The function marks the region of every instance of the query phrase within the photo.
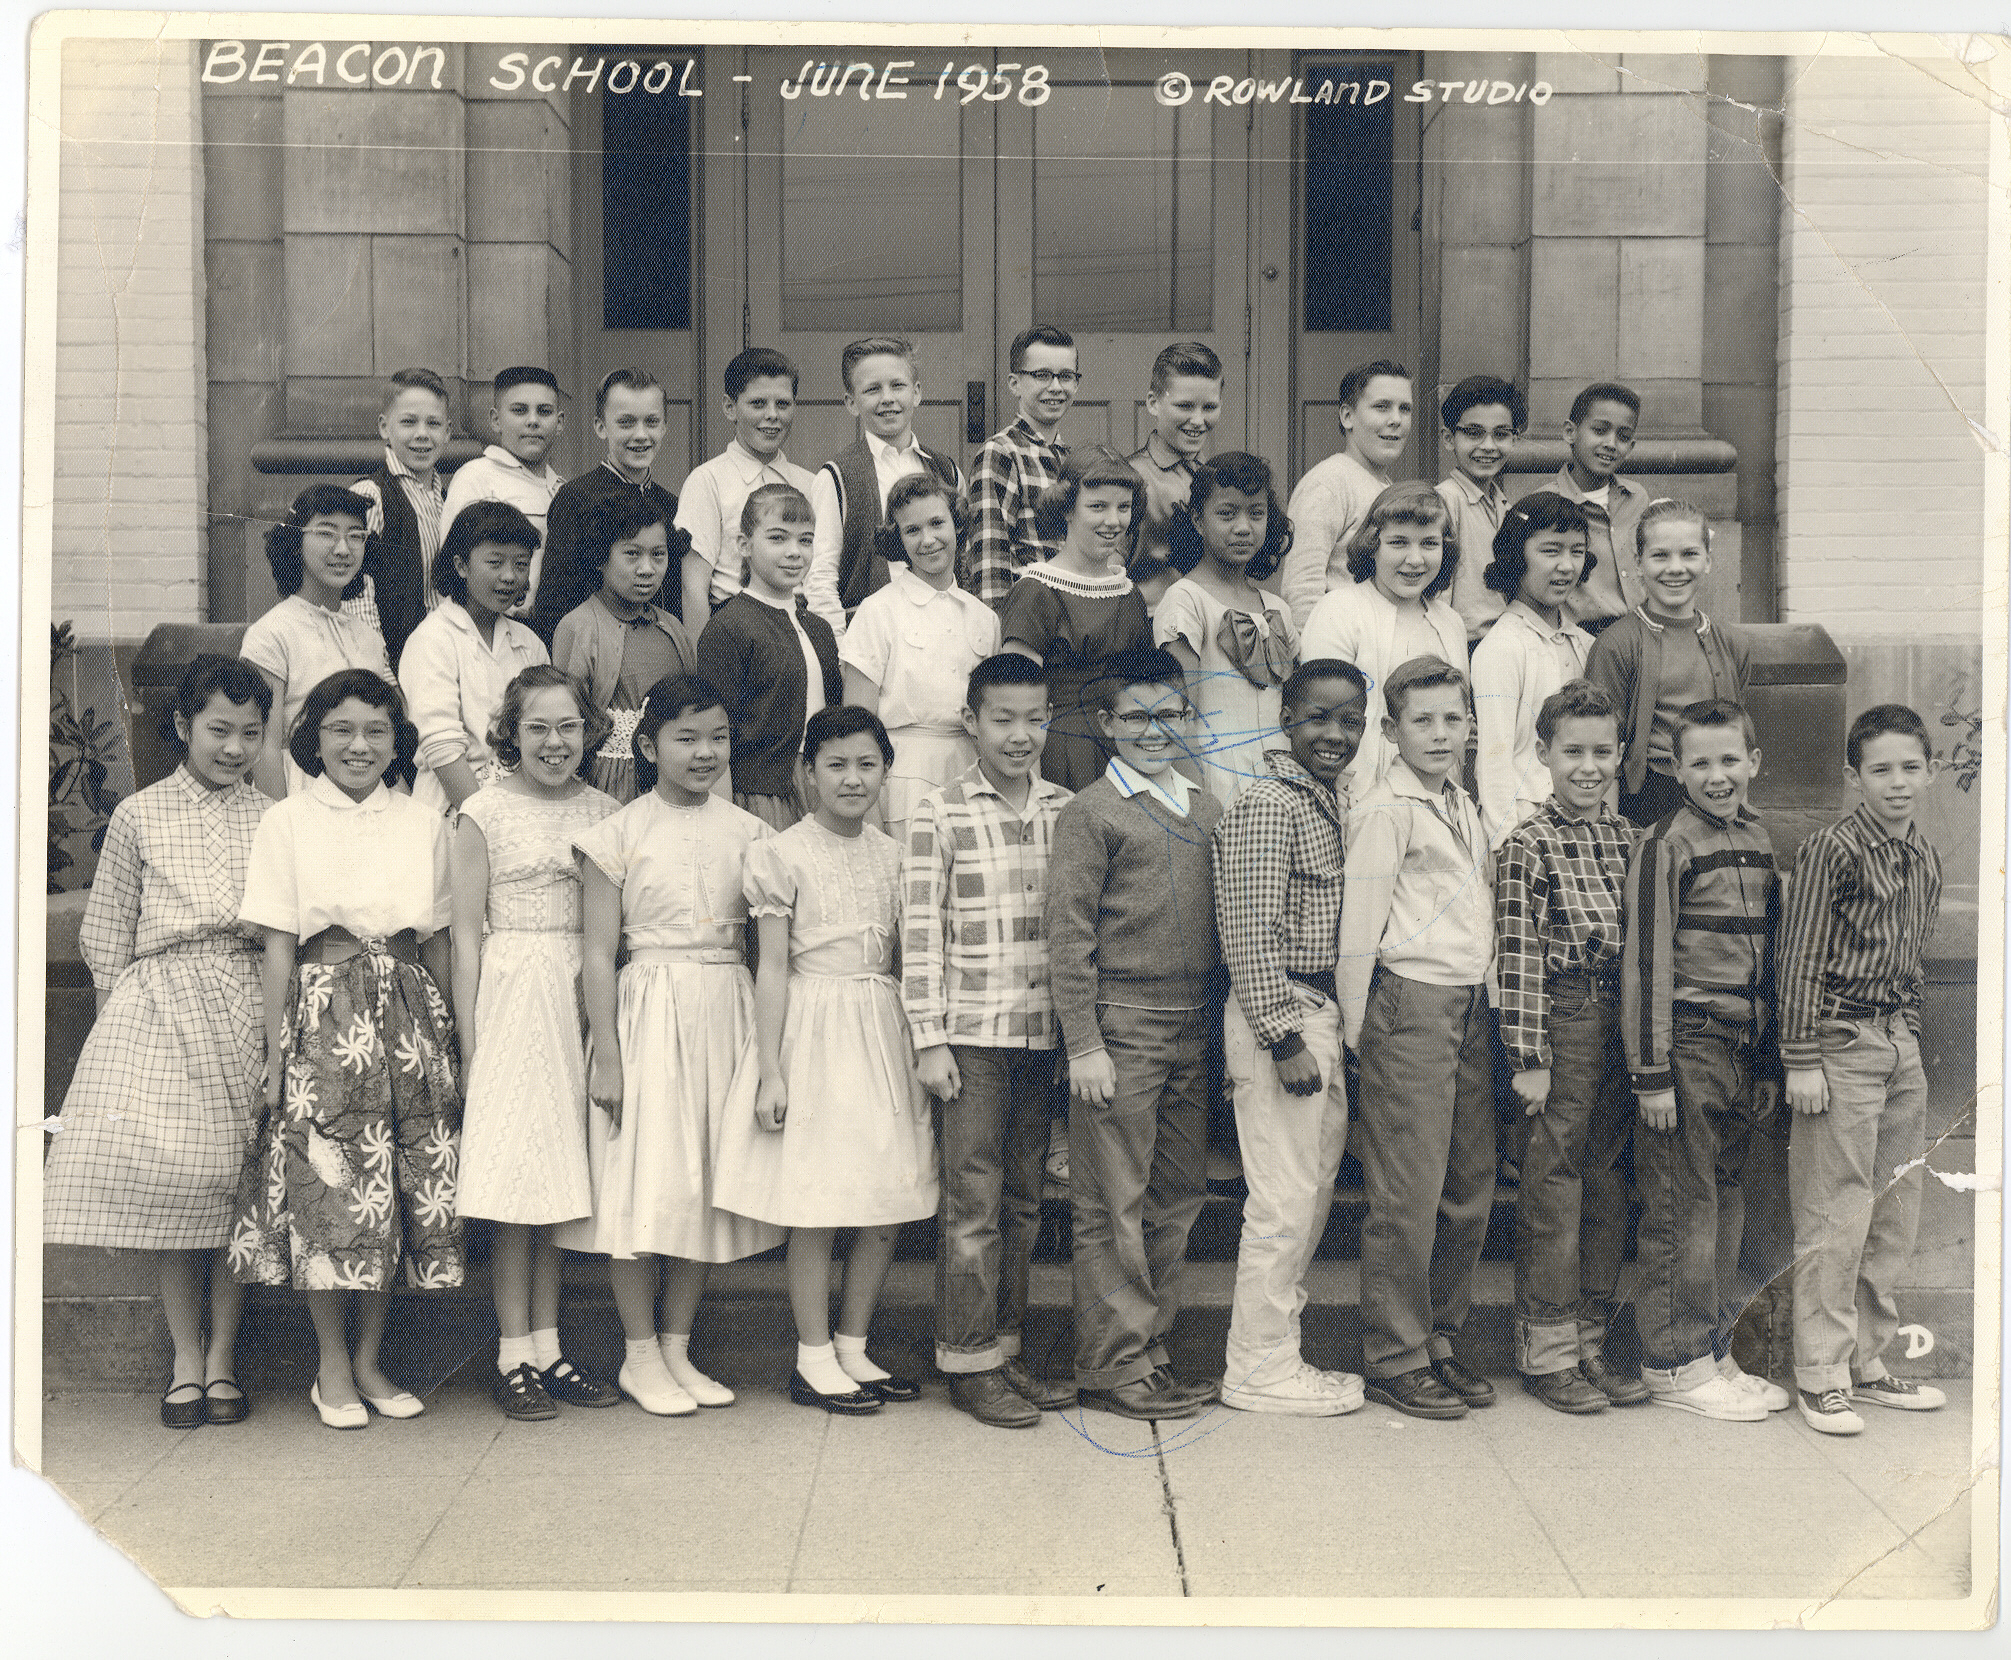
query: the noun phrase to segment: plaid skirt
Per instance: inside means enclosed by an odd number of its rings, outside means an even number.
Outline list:
[[[259,949],[241,934],[197,937],[133,961],[119,976],[83,1047],[44,1168],[44,1240],[48,1243],[151,1250],[213,1249],[227,1242],[238,1181],[257,1114],[263,1070],[264,1033]]]
[[[452,1017],[427,971],[377,949],[334,965],[300,964],[294,972],[283,1034],[282,1104],[264,1112],[241,1178],[229,1246],[232,1271],[240,1281],[310,1290],[391,1290],[398,1281],[423,1289],[459,1286],[466,1270],[461,1225],[456,1210],[461,1102],[454,1078]]]

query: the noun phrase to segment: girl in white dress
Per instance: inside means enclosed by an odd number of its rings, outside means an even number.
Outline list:
[[[930,1119],[893,970],[902,851],[868,822],[896,753],[878,716],[858,707],[821,710],[808,721],[803,758],[810,817],[749,851],[745,888],[760,933],[756,1005],[759,1069],[737,1088],[720,1132],[718,1201],[731,1211],[789,1227],[789,1285],[800,1345],[789,1392],[796,1402],[851,1416],[920,1396],[918,1384],[889,1374],[865,1356],[868,1328],[904,1222],[934,1214],[938,1193]],[[854,1228],[835,1340],[830,1325],[830,1264],[835,1231]]]
[[[733,1402],[733,1392],[693,1367],[687,1351],[711,1263],[738,1260],[781,1244],[785,1230],[720,1209],[715,1195],[714,1154],[723,1112],[738,1073],[755,1068],[752,982],[744,956],[746,852],[773,833],[759,818],[710,793],[728,766],[731,728],[720,692],[703,679],[675,674],[650,688],[633,738],[642,796],[574,840],[582,874],[584,913],[583,987],[588,1020],[589,1165],[593,1192],[592,1217],[559,1228],[560,1247],[610,1256],[610,1280],[627,1345],[619,1386],[652,1414],[677,1415]],[[627,954],[617,978],[617,951]]]
[[[1268,463],[1246,452],[1228,452],[1198,466],[1187,503],[1168,523],[1171,561],[1184,575],[1166,591],[1154,616],[1155,639],[1187,669],[1187,690],[1206,724],[1196,747],[1202,782],[1225,807],[1254,778],[1267,776],[1262,752],[1278,744],[1282,686],[1297,664],[1297,638],[1285,600],[1257,586],[1278,569],[1292,543],[1292,528],[1277,497]]]
[[[607,724],[563,670],[541,664],[521,672],[505,689],[487,742],[501,773],[462,804],[452,851],[454,922],[453,998],[463,1064],[465,1102],[459,1214],[493,1220],[492,1289],[500,1336],[495,1396],[506,1416],[525,1422],[553,1418],[556,1401],[596,1407],[616,1404],[618,1391],[564,1359],[559,1342],[560,1257],[551,1226],[591,1214],[585,1064],[580,1014],[581,886],[572,840],[616,811],[618,803],[579,778],[584,758]]]
[[[44,1169],[45,1242],[142,1250],[157,1258],[162,1305],[174,1349],[173,1372],[159,1411],[167,1428],[236,1423],[249,1414],[249,1400],[235,1382],[234,1353],[243,1297],[223,1258],[234,1196],[257,1109],[264,1040],[258,931],[237,921],[253,839],[269,799],[247,781],[272,708],[269,687],[250,663],[206,654],[191,662],[177,690],[172,729],[186,756],[174,774],[119,803],[108,824],[79,938],[97,990],[97,1017],[81,1052]],[[207,1345],[202,1334],[205,1292],[210,1316]]]

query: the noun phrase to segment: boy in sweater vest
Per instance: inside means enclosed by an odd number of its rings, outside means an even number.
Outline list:
[[[842,636],[849,617],[868,594],[888,584],[888,565],[876,546],[876,532],[884,520],[888,491],[900,477],[927,471],[941,481],[953,495],[961,496],[964,480],[955,460],[922,447],[912,428],[921,397],[913,345],[900,337],[876,336],[848,343],[840,356],[846,408],[864,427],[860,437],[820,468],[809,493],[817,523],[811,569],[805,585],[806,602]]]
[[[1066,803],[1057,819],[1046,901],[1051,986],[1069,1057],[1076,1375],[1080,1404],[1139,1420],[1192,1417],[1215,1399],[1214,1383],[1181,1381],[1171,1371],[1164,1343],[1178,1310],[1187,1241],[1205,1195],[1208,1036],[1216,1017],[1215,977],[1220,962],[1208,850],[1223,809],[1209,794],[1173,769],[1188,745],[1194,717],[1180,664],[1164,650],[1144,648],[1116,654],[1093,692],[1099,726],[1114,754],[1103,775]]]

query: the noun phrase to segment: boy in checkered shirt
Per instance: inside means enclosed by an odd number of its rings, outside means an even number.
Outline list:
[[[1033,1427],[1041,1412],[1075,1404],[1074,1386],[1050,1387],[1019,1356],[1056,1072],[1056,1027],[1044,917],[1049,857],[1057,814],[1071,793],[1039,776],[1039,762],[1050,711],[1043,668],[1024,654],[1006,653],[984,659],[970,674],[963,723],[977,750],[978,762],[946,787],[923,798],[912,814],[903,877],[903,994],[922,1084],[935,1101],[942,1170],[937,1287],[937,1359],[957,1406],[992,1427]]]
[[[1604,690],[1581,677],[1544,700],[1536,716],[1537,755],[1551,775],[1551,794],[1530,818],[1511,831],[1495,855],[1496,957],[1501,1037],[1514,1071],[1512,1086],[1530,1121],[1517,1213],[1515,1288],[1516,1361],[1525,1390],[1556,1411],[1581,1414],[1648,1401],[1646,1385],[1609,1369],[1602,1354],[1624,1250],[1627,1219],[1624,1178],[1619,1168],[1635,1109],[1619,1027],[1619,968],[1626,873],[1635,831],[1604,802],[1620,759],[1617,711]]]

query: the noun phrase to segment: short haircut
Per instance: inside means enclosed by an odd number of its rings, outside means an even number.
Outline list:
[[[794,486],[777,481],[761,485],[749,494],[739,518],[739,529],[742,536],[751,538],[763,515],[772,511],[782,524],[815,524],[815,515],[808,498]]]
[[[1685,735],[1694,730],[1738,727],[1748,751],[1757,747],[1757,733],[1748,710],[1740,703],[1730,698],[1713,698],[1690,703],[1678,711],[1674,723],[1673,741],[1676,761],[1682,763]]]
[[[280,596],[289,597],[299,592],[303,582],[302,531],[316,517],[347,516],[367,525],[371,502],[348,488],[325,483],[309,486],[296,497],[283,521],[267,531],[264,550]],[[362,569],[344,592],[345,599],[361,592],[363,573]]]
[[[438,397],[451,409],[451,399],[446,382],[435,372],[425,367],[410,367],[397,370],[388,376],[380,409],[386,411],[406,392],[416,390],[426,391]]]
[[[1469,681],[1465,671],[1437,655],[1426,655],[1408,659],[1393,669],[1383,682],[1383,695],[1386,712],[1392,720],[1401,720],[1406,699],[1412,692],[1437,687],[1457,687],[1463,694],[1468,691]]]
[[[682,553],[689,545],[689,534],[676,529],[670,513],[654,498],[638,490],[625,490],[594,503],[585,514],[574,555],[579,569],[604,571],[614,545],[632,539],[654,524],[665,526],[667,550],[673,571],[681,562]]]
[[[579,772],[583,774],[613,727],[606,713],[592,704],[580,682],[553,664],[538,664],[518,672],[505,689],[486,736],[489,749],[501,766],[514,769],[522,764],[519,732],[525,706],[532,694],[543,689],[562,687],[570,691],[585,727]]]
[[[724,696],[711,682],[695,674],[678,673],[663,677],[653,685],[645,696],[635,731],[636,736],[649,738],[653,748],[664,725],[675,723],[687,713],[704,713],[716,708],[731,716]],[[658,766],[636,747],[633,758],[639,795],[654,789],[658,779]]]
[[[885,763],[891,766],[895,755],[894,746],[884,724],[876,713],[858,705],[828,705],[809,717],[806,723],[802,757],[806,765],[814,766],[818,752],[826,744],[864,733],[872,735]]]
[[[1224,377],[1221,360],[1215,351],[1200,342],[1176,342],[1162,349],[1157,355],[1152,366],[1150,388],[1152,395],[1162,395],[1174,378],[1184,376],[1205,378],[1219,381]]]
[[[649,370],[638,366],[613,369],[603,376],[596,389],[596,419],[604,416],[608,397],[611,391],[617,388],[639,392],[654,390],[663,393],[664,389],[659,379]]]
[[[1504,405],[1509,411],[1512,428],[1519,433],[1528,425],[1527,400],[1521,389],[1508,380],[1490,374],[1480,374],[1464,378],[1453,386],[1441,402],[1440,411],[1445,430],[1452,431],[1472,409],[1494,404]]]
[[[1349,409],[1362,397],[1372,379],[1385,376],[1412,381],[1411,373],[1402,363],[1380,359],[1357,365],[1346,372],[1339,383],[1338,403],[1342,412]]]
[[[1017,652],[999,653],[980,661],[968,676],[965,706],[973,715],[981,714],[985,691],[995,687],[1040,687],[1045,694],[1048,685],[1046,670],[1040,661]]]
[[[271,718],[273,698],[271,685],[257,668],[244,659],[203,652],[194,658],[183,673],[172,704],[162,711],[158,728],[163,739],[186,752],[187,745],[176,729],[175,716],[192,723],[218,694],[234,705],[253,704],[264,721]]]
[[[520,365],[506,368],[498,372],[493,381],[493,397],[499,401],[511,390],[520,385],[538,385],[550,389],[556,400],[561,394],[555,375],[548,369],[534,365]]]
[[[889,335],[868,337],[848,343],[840,353],[841,383],[848,394],[853,391],[852,376],[859,363],[869,357],[877,355],[893,355],[906,362],[912,375],[915,371],[915,347],[906,338]]]
[[[946,501],[954,529],[957,562],[956,569],[960,569],[969,534],[969,513],[959,493],[932,472],[926,470],[899,478],[889,489],[884,520],[875,530],[875,547],[891,563],[908,563],[908,555],[894,516],[897,511],[932,497]]]
[[[1277,492],[1269,463],[1248,452],[1226,451],[1196,466],[1186,504],[1174,510],[1167,527],[1170,563],[1183,574],[1198,568],[1206,552],[1198,524],[1208,501],[1219,489],[1230,488],[1249,496],[1264,495],[1268,508],[1265,540],[1245,570],[1252,581],[1261,581],[1276,572],[1293,543],[1293,528]]]
[[[1026,355],[1029,349],[1035,346],[1047,346],[1074,350],[1075,343],[1071,334],[1056,326],[1048,324],[1035,324],[1016,335],[1010,344],[1008,360],[1010,373],[1018,374],[1024,367]]]
[[[310,690],[287,737],[287,750],[294,762],[307,776],[320,776],[324,770],[320,755],[320,727],[332,711],[352,697],[372,708],[386,710],[394,730],[394,758],[383,776],[387,784],[415,782],[418,732],[406,713],[402,697],[396,688],[375,672],[365,669],[345,669],[325,678]]]
[[[1918,740],[1928,761],[1933,759],[1933,748],[1928,729],[1922,717],[1909,706],[1896,703],[1884,703],[1866,709],[1853,720],[1847,734],[1846,747],[1847,764],[1854,771],[1860,767],[1864,748],[1871,740],[1885,735],[1898,734]]]
[[[1482,574],[1484,586],[1511,599],[1517,597],[1527,573],[1526,547],[1529,541],[1546,532],[1586,534],[1588,541],[1579,580],[1583,581],[1599,563],[1589,544],[1589,519],[1582,505],[1553,491],[1540,490],[1520,499],[1508,508],[1492,542],[1492,559]]]
[[[535,526],[521,510],[503,501],[478,501],[459,511],[449,527],[433,560],[432,586],[443,598],[465,603],[467,596],[466,579],[456,567],[457,561],[469,559],[477,546],[490,542],[521,547],[535,555],[542,541]]]
[[[1605,689],[1589,679],[1577,678],[1569,681],[1543,701],[1536,716],[1535,728],[1538,739],[1547,746],[1552,742],[1559,726],[1568,719],[1609,719],[1614,721],[1617,741],[1619,715],[1617,707]]]
[[[1369,678],[1357,665],[1339,658],[1316,658],[1301,663],[1284,682],[1281,692],[1281,707],[1294,708],[1301,705],[1310,687],[1316,682],[1324,680],[1341,680],[1351,684],[1365,700],[1369,689]]]
[[[1599,382],[1587,386],[1576,395],[1570,407],[1568,419],[1574,425],[1583,421],[1594,403],[1601,401],[1615,401],[1630,409],[1636,422],[1640,420],[1641,402],[1638,394],[1628,387],[1616,382]]]
[[[1419,480],[1394,484],[1380,493],[1347,544],[1347,568],[1356,583],[1373,581],[1383,526],[1394,523],[1425,527],[1441,524],[1442,555],[1440,569],[1424,589],[1421,598],[1430,599],[1451,588],[1459,561],[1459,546],[1448,506],[1432,484]]]
[[[1704,510],[1683,499],[1662,497],[1651,500],[1637,523],[1635,537],[1637,559],[1645,552],[1648,531],[1653,525],[1668,521],[1695,522],[1702,528],[1706,551],[1711,547],[1711,531],[1708,517]]]
[[[1087,689],[1089,706],[1100,711],[1111,710],[1119,693],[1132,686],[1163,686],[1187,693],[1187,675],[1180,661],[1162,647],[1140,646],[1123,649],[1105,658]]]
[[[737,401],[754,379],[769,377],[787,377],[794,396],[799,382],[798,370],[792,360],[777,350],[767,347],[750,347],[735,355],[726,366],[723,377],[725,394],[729,400]]]
[[[1129,538],[1124,551],[1128,559],[1143,518],[1146,500],[1144,481],[1130,463],[1104,444],[1094,444],[1071,450],[1053,482],[1044,488],[1035,503],[1035,533],[1045,541],[1059,541],[1066,536],[1068,523],[1084,489],[1108,487],[1128,489],[1131,499]]]

